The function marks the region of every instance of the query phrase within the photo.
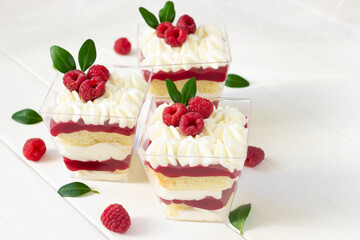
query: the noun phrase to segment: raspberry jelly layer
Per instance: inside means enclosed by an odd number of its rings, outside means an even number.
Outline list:
[[[222,196],[219,200],[213,197],[205,197],[204,199],[198,200],[175,200],[177,199],[171,200],[167,200],[160,198],[160,200],[164,203],[168,205],[172,203],[177,204],[184,204],[193,207],[209,210],[215,210],[223,208],[228,202],[232,194],[235,190],[236,184],[236,182],[234,182],[231,188],[226,189],[222,191]]]
[[[109,171],[122,170],[129,168],[130,165],[131,155],[130,153],[124,160],[118,160],[111,158],[107,160],[103,161],[82,161],[74,160],[64,157],[63,158],[67,168],[72,171],[85,170],[105,171]]]
[[[56,136],[61,133],[71,133],[85,130],[91,132],[99,132],[116,133],[124,135],[129,136],[135,133],[135,127],[131,128],[126,127],[124,128],[119,127],[119,125],[115,123],[116,124],[111,124],[110,125],[109,120],[104,122],[104,124],[100,125],[85,124],[85,122],[81,119],[80,119],[76,122],[71,121],[65,122],[56,122],[52,119],[51,118],[50,125],[50,131],[52,135],[52,136]]]
[[[221,176],[225,176],[229,177],[233,179],[241,175],[241,170],[234,170],[234,172],[231,172],[226,168],[219,164],[214,165],[210,165],[206,167],[200,165],[198,166],[193,167],[187,166],[182,166],[179,164],[176,166],[169,165],[166,167],[158,166],[158,167],[154,169],[148,161],[145,161],[146,166],[147,165],[156,172],[160,173],[168,177],[179,177],[183,176],[196,177],[202,177]]]
[[[156,73],[153,74],[151,79],[156,79],[164,81],[168,78],[174,81],[175,81],[192,78],[193,77],[197,80],[205,80],[219,82],[224,82],[226,79],[226,77],[228,69],[228,65],[215,69],[210,67],[203,69],[205,68],[198,68],[194,67],[188,70],[181,69],[181,70],[174,72],[168,72],[160,71]],[[143,72],[145,80],[148,82],[150,75],[150,71],[144,70]]]

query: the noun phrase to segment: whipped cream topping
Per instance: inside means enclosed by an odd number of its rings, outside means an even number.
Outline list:
[[[64,89],[60,91],[57,97],[57,106],[54,110],[53,118],[55,122],[63,122],[72,121],[77,122],[81,117],[86,124],[100,125],[107,121],[111,124],[116,123],[121,127],[127,127],[131,128],[135,126],[137,114],[138,115],[146,87],[146,82],[137,75],[131,75],[127,77],[120,77],[116,72],[112,72],[109,79],[106,83],[104,95],[92,101],[84,102],[76,91],[70,91],[64,87]]]
[[[170,45],[166,44],[164,38],[158,38],[155,30],[151,29],[145,30],[139,41],[139,45],[141,50],[142,66],[146,66],[163,65],[154,67],[154,72],[163,71],[168,72],[172,71],[175,72],[181,69],[188,70],[193,67],[211,68],[218,69],[219,67],[227,65],[230,60],[225,34],[216,25],[210,24],[205,24],[200,26],[199,26],[194,34],[189,34],[184,44],[179,47],[171,47]],[[201,63],[198,65],[194,65],[194,63]]]
[[[246,154],[246,145],[248,129],[243,126],[247,123],[247,119],[236,107],[220,107],[214,110],[211,116],[204,120],[204,129],[202,133],[194,137],[190,136],[184,136],[178,127],[168,126],[163,123],[161,115],[163,109],[169,105],[165,103],[157,108],[151,118],[152,123],[148,128],[146,135],[146,139],[151,139],[151,143],[145,152],[147,160],[154,169],[160,166],[166,167],[170,164],[174,166],[178,166],[178,162],[182,166],[190,166],[192,167],[200,165],[206,167],[212,164],[219,164],[226,168],[231,172],[241,169],[245,160]]]

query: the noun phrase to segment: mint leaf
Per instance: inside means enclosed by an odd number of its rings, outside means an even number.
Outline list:
[[[31,109],[23,109],[13,114],[12,117],[13,120],[23,124],[35,124],[43,121],[42,117],[35,111]]]
[[[76,64],[74,59],[70,53],[64,49],[58,46],[55,45],[50,48],[50,54],[53,62],[53,66],[59,71],[63,73],[65,73],[69,71],[77,69],[76,68]]]
[[[85,184],[80,182],[72,182],[61,187],[58,191],[59,194],[63,197],[77,197],[89,192],[100,193],[97,191],[93,190]]]
[[[235,74],[228,74],[225,82],[225,86],[233,88],[240,88],[249,86],[250,84],[247,80],[240,76]]]
[[[156,29],[159,24],[158,20],[157,19],[154,14],[153,14],[144,8],[142,7],[140,7],[139,10],[141,14],[145,21],[151,28]]]
[[[174,103],[180,103],[182,98],[182,95],[178,90],[176,86],[172,80],[168,79],[166,79],[166,85],[170,98],[172,99]]]
[[[193,78],[190,78],[184,85],[181,92],[182,97],[181,102],[182,103],[186,106],[187,106],[190,99],[194,97],[195,97],[197,90],[196,84],[196,80],[193,76]]]
[[[95,61],[96,57],[96,49],[94,41],[90,39],[87,39],[83,44],[80,49],[78,55],[78,59],[81,70],[81,71],[85,72]]]
[[[168,22],[172,23],[173,22],[175,18],[175,14],[174,3],[171,1],[169,1],[165,3],[164,8],[159,11],[159,16],[160,22]]]
[[[229,216],[229,220],[232,225],[236,228],[240,230],[241,235],[243,234],[243,230],[242,232],[243,227],[251,209],[251,203],[246,204],[242,205],[230,212]]]

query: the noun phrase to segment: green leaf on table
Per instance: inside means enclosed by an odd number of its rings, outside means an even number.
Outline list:
[[[72,182],[61,187],[58,191],[59,194],[63,197],[77,197],[89,192],[100,193],[97,191],[93,190],[85,184],[80,182]]]
[[[94,41],[90,39],[87,39],[83,44],[80,49],[78,55],[78,59],[81,71],[85,72],[95,61],[96,59],[96,49]]]
[[[229,215],[229,220],[232,225],[239,230],[240,230],[241,235],[243,234],[243,230],[242,232],[243,227],[251,209],[251,203],[250,203],[239,206],[238,208],[237,208],[231,211]]]
[[[174,103],[180,103],[182,98],[182,95],[178,90],[176,86],[172,80],[168,79],[166,79],[166,85],[170,98],[172,99]]]
[[[197,90],[196,81],[197,80],[193,77],[189,79],[184,85],[181,92],[182,98],[181,103],[182,103],[186,106],[187,106],[190,99],[194,97],[195,97]]]
[[[69,52],[62,48],[58,46],[55,45],[50,48],[50,54],[53,62],[53,66],[59,71],[63,73],[65,73],[69,71],[74,70],[76,69],[76,65],[75,61],[73,57]]]
[[[249,86],[250,84],[247,80],[240,76],[235,74],[228,74],[225,82],[225,86],[233,88],[241,88]]]
[[[151,28],[156,29],[159,24],[158,20],[157,19],[154,14],[153,14],[144,8],[142,7],[140,7],[139,10],[141,14],[145,21]]]
[[[164,6],[159,12],[159,16],[160,22],[168,22],[172,23],[173,22],[175,18],[175,14],[174,3],[171,1],[167,1]]]
[[[23,109],[13,114],[12,117],[13,120],[23,124],[35,124],[43,121],[42,117],[35,111],[31,109]]]

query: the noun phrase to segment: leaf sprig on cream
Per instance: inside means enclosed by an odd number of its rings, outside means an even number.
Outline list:
[[[170,97],[173,101],[175,103],[181,103],[187,106],[190,99],[194,97],[195,97],[197,91],[196,80],[194,77],[188,80],[184,85],[180,93],[173,81],[169,79],[166,79],[166,86]]]
[[[144,19],[145,21],[151,28],[156,29],[159,24],[160,21],[160,23],[164,22],[168,22],[172,23],[174,21],[176,13],[174,7],[174,3],[171,1],[167,1],[164,6],[159,12],[159,22],[155,15],[143,7],[140,7],[139,9],[140,13]]]
[[[72,70],[76,70],[76,64],[74,59],[72,55],[66,50],[54,44],[50,49],[50,53],[53,63],[54,68],[64,74]],[[88,38],[82,45],[78,53],[78,60],[81,71],[85,72],[96,60],[96,49],[94,41]]]

